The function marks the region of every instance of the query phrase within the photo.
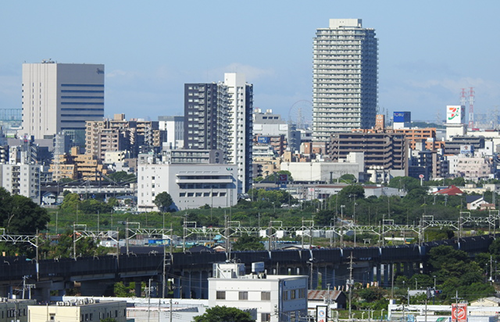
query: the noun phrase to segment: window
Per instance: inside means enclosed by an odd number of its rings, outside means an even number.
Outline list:
[[[239,294],[239,300],[248,300],[248,291],[240,291]]]
[[[225,291],[217,291],[216,294],[216,299],[223,300],[227,299],[226,298],[226,295]]]
[[[270,313],[261,313],[261,321],[266,322],[266,321],[270,321]]]
[[[306,289],[299,289],[299,298],[306,298]]]
[[[261,300],[264,301],[270,301],[271,299],[270,292],[261,292]]]
[[[283,289],[282,297],[284,301],[288,300],[288,291],[284,290]]]

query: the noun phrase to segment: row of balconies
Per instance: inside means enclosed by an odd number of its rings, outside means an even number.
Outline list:
[[[360,89],[362,85],[362,78],[360,75],[352,74],[332,74],[328,75],[322,74],[313,74],[313,86],[315,87],[336,88],[356,89]]]
[[[345,91],[361,91],[361,84],[359,81],[360,78],[356,78],[352,77],[348,80],[342,81],[342,79],[332,77],[328,80],[316,78],[314,79],[313,84],[314,88],[325,89],[330,89],[340,91],[340,90]],[[340,79],[336,83],[331,81],[335,79]]]
[[[362,58],[360,50],[346,50],[345,48],[339,49],[333,49],[329,47],[329,48],[320,49],[314,50],[313,55],[314,60],[319,59],[329,60],[335,58],[339,57],[340,58],[344,58],[348,60],[356,59],[360,59]]]
[[[335,123],[341,122],[341,120],[353,120],[355,119],[359,121],[359,120],[361,116],[359,113],[351,112],[353,113],[345,112],[331,112],[329,113],[314,113],[313,116],[315,120],[315,125],[317,125],[329,123],[331,124],[331,122],[321,122],[322,119],[332,120],[333,117],[335,119]]]
[[[356,98],[360,99],[361,97],[361,90],[348,90],[346,91],[345,89],[341,90],[325,89],[322,89],[318,90],[314,90],[313,93],[313,98],[323,98],[327,97],[336,98]]]
[[[360,84],[359,77],[352,77],[348,79],[341,77],[329,77],[330,82],[320,82],[320,79],[314,79],[314,89],[318,90],[326,90],[330,89],[334,90],[338,90],[342,89],[343,91],[348,90],[353,92],[362,90]],[[337,79],[343,82],[331,82],[332,79]]]
[[[315,97],[313,100],[314,105],[314,109],[323,109],[326,111],[337,108],[337,109],[342,108],[349,108],[354,109],[361,108],[361,103],[343,102],[336,100],[330,100],[332,101],[324,100],[317,100]],[[372,105],[375,109],[376,104],[372,104]],[[373,103],[377,103],[375,99]]]
[[[314,107],[322,108],[326,109],[322,112],[328,112],[328,109],[331,105],[331,107],[352,108],[352,109],[361,108],[361,103],[359,99],[353,99],[331,98],[324,98],[320,99],[315,97],[314,100]],[[325,103],[326,104],[321,104],[321,103]]]
[[[353,99],[360,100],[361,96],[360,91],[354,92],[354,93],[351,91],[347,91],[343,90],[345,91],[328,91],[314,92],[313,96],[316,100],[316,101],[324,99],[342,99],[346,100],[347,99],[351,100]]]
[[[350,65],[360,65],[364,62],[358,57],[353,56],[352,58],[343,56],[333,55],[314,55],[313,64],[313,66],[321,65],[325,65],[325,67],[328,67],[332,65],[339,65],[343,64]]]
[[[342,74],[340,73],[349,74],[358,74],[362,71],[365,71],[367,68],[363,66],[363,68],[359,65],[334,64],[332,64],[328,66],[319,66],[316,63],[313,67],[313,73],[327,73]]]
[[[344,57],[333,58],[331,57],[325,57],[319,58],[315,57],[313,64],[313,66],[318,67],[322,67],[329,68],[332,66],[361,66],[362,60],[360,59],[347,59]]]
[[[361,54],[361,50],[360,46],[314,46],[313,51],[313,56],[318,55],[336,55],[334,54],[343,55],[352,55],[356,56]]]
[[[322,45],[329,44],[338,44],[349,43],[353,44],[360,43],[361,40],[360,37],[352,36],[343,36],[330,35],[326,36],[321,36],[314,39],[314,44]]]

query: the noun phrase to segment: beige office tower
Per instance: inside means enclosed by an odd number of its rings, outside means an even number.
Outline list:
[[[63,132],[72,133],[75,139],[85,138],[85,121],[103,120],[104,114],[104,64],[67,64],[57,63],[49,60],[38,63],[25,63],[22,67],[22,128],[18,134],[32,136],[36,139],[48,139],[53,138],[55,134]]]

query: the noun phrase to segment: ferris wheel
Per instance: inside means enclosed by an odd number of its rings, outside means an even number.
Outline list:
[[[312,124],[312,102],[308,100],[299,100],[292,105],[289,110],[288,121],[289,123],[296,124],[297,129],[301,128],[306,129],[311,128]]]

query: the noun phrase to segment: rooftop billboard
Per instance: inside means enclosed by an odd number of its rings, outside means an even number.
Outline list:
[[[404,112],[395,112],[397,111],[393,112],[393,122],[400,123],[411,123],[411,112],[406,111]]]
[[[464,106],[456,105],[449,105],[448,107],[447,105],[446,119],[446,123],[449,124],[465,124],[465,108]]]

